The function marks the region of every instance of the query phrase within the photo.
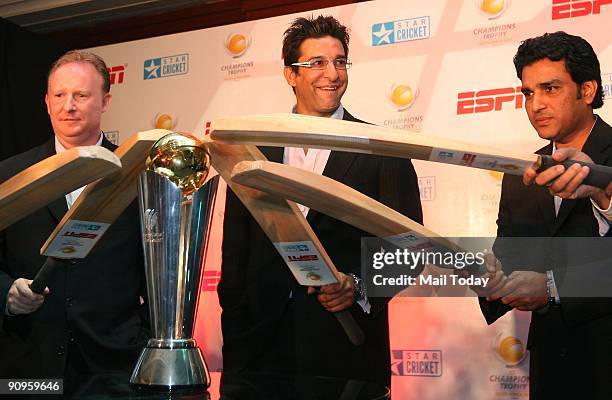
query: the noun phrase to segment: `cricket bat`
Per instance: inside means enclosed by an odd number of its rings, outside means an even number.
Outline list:
[[[242,161],[266,161],[265,157],[255,146],[243,145],[225,145],[209,140],[205,142],[211,155],[211,164],[246,207],[272,242],[300,285],[307,286],[321,286],[338,282],[338,272],[316,235],[294,202],[288,201],[282,196],[268,194],[256,189],[234,183],[231,179],[231,174],[235,166]],[[357,324],[349,310],[344,310],[334,314],[343,328],[351,342],[357,346],[362,344],[365,338],[363,331]]]
[[[112,174],[120,170],[121,163],[118,157],[110,151],[99,146],[84,146],[73,148],[47,158],[31,166],[7,180],[0,185],[0,231],[47,204],[64,195],[95,180]]]
[[[420,133],[348,121],[293,114],[270,114],[216,119],[212,124],[211,137],[215,140],[227,143],[237,143],[267,146],[324,148],[328,149],[424,160],[490,170],[521,176],[527,168],[533,166],[540,172],[558,163],[550,156],[510,151],[443,138],[436,137]],[[588,166],[590,171],[583,184],[605,188],[612,180],[612,167],[570,160],[566,160],[561,163],[567,168],[575,163]]]
[[[120,172],[106,177],[94,183],[87,186],[56,227],[42,247],[40,254],[48,257],[31,284],[32,291],[41,294],[44,290],[50,277],[58,266],[66,263],[70,259],[80,259],[85,258],[110,226],[137,196],[137,177],[145,168],[145,163],[150,147],[160,138],[172,132],[162,129],[156,129],[148,131],[141,132],[134,135],[116,149],[115,154],[121,161],[122,167]]]
[[[455,252],[466,252],[459,244],[441,236],[391,208],[336,180],[315,173],[286,165],[268,161],[244,161],[235,165],[231,174],[231,181],[254,188],[273,195],[282,196],[292,201],[309,207],[388,241],[401,248],[441,250]],[[484,266],[478,266],[472,273],[480,276],[486,271]]]

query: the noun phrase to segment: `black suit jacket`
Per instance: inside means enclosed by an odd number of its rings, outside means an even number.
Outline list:
[[[387,299],[371,299],[372,314],[365,314],[359,305],[354,304],[351,311],[366,334],[366,343],[360,347],[354,347],[349,341],[334,316],[323,309],[315,296],[308,296],[305,289],[296,283],[282,259],[256,222],[233,193],[228,190],[226,203],[221,280],[218,289],[220,303],[223,309],[222,316],[224,370],[231,372],[250,370],[262,371],[260,361],[277,348],[282,347],[280,341],[285,341],[295,348],[295,357],[290,356],[286,361],[295,365],[297,373],[316,375],[346,377],[374,381],[386,385],[390,384],[390,361],[388,332]],[[410,160],[332,151],[324,171],[324,175],[340,181],[418,221],[423,220],[416,174]],[[310,209],[307,219],[338,269],[342,272],[360,274],[360,238],[371,236],[356,228]],[[282,162],[284,148],[263,148],[264,153],[270,161]],[[276,333],[288,327],[292,327],[280,339]],[[345,111],[344,119],[361,122]],[[283,366],[278,364],[278,371],[283,371]],[[284,366],[291,372],[294,366]]]
[[[132,368],[149,334],[148,310],[140,301],[141,297],[146,298],[143,253],[140,235],[137,202],[133,203],[110,228],[85,260],[76,260],[68,267],[61,267],[49,282],[50,292],[41,308],[32,314],[4,317],[7,293],[14,280],[18,278],[33,279],[45,260],[39,254],[39,249],[67,210],[66,200],[63,196],[0,232],[0,331],[1,377],[63,377],[68,364],[86,374]],[[33,164],[55,153],[54,139],[46,143],[2,162],[0,172],[0,183]],[[112,150],[116,147],[104,139],[103,146]]]
[[[562,298],[560,307],[553,307],[544,313],[533,312],[528,342],[531,360],[531,399],[566,398],[573,397],[595,399],[612,398],[609,381],[612,376],[612,303],[610,298]],[[561,254],[566,250],[557,239],[542,250],[543,238],[578,237],[599,237],[599,227],[589,199],[563,200],[559,213],[555,217],[554,201],[547,188],[534,185],[524,186],[519,176],[505,175],[503,180],[498,223],[497,240],[494,247],[495,254],[502,262],[506,274],[513,269],[522,270],[528,269],[540,272],[553,268],[557,287],[572,282],[564,282],[567,263],[590,256],[586,254]],[[599,117],[582,150],[591,157],[596,164],[612,166],[612,128]],[[500,301],[488,302],[481,297],[480,305],[488,323],[492,323],[511,308]],[[552,154],[552,143],[537,152],[541,154]]]

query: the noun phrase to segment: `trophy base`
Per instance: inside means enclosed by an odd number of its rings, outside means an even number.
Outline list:
[[[130,383],[140,388],[149,390],[179,392],[205,391],[211,384],[210,375],[206,363],[198,347],[188,348],[163,348],[146,346],[142,351],[136,366],[131,376]]]

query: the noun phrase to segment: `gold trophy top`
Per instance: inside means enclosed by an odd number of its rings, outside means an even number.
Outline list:
[[[203,142],[190,134],[173,132],[161,138],[155,142],[150,150],[146,163],[148,170],[166,177],[176,185],[186,197],[203,185],[209,172],[210,164],[210,156]]]

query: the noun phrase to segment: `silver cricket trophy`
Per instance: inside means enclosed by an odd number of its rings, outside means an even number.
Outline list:
[[[205,390],[210,384],[210,375],[203,356],[193,337],[194,322],[197,305],[201,272],[201,260],[206,247],[206,239],[218,181],[217,176],[205,183],[210,168],[210,156],[204,145],[195,137],[184,134],[172,133],[158,140],[151,149],[147,161],[147,170],[139,176],[139,199],[141,214],[141,225],[145,258],[147,289],[151,320],[152,336],[141,353],[129,383],[142,388],[176,391]]]

